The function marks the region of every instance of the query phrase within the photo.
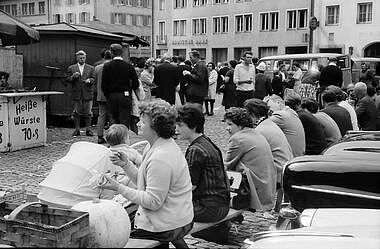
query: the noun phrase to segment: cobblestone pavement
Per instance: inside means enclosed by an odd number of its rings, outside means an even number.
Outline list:
[[[51,169],[53,162],[65,155],[69,148],[74,142],[85,141],[96,142],[97,137],[88,137],[84,136],[84,131],[82,131],[82,136],[76,138],[70,137],[74,129],[70,128],[53,127],[55,128],[48,128],[48,140],[46,146],[5,153],[0,153],[0,188],[5,189],[17,189],[25,184],[28,193],[35,194],[39,191],[38,183],[44,179]],[[244,213],[244,222],[236,224],[231,227],[228,245],[221,245],[188,236],[185,238],[191,248],[239,248],[242,244],[243,240],[260,231],[267,231],[270,225],[275,224],[275,218],[271,219],[264,218],[261,212],[252,213],[248,211]],[[226,124],[221,122],[224,112],[224,108],[219,105],[216,108],[214,116],[206,118],[205,132],[219,147],[224,154],[227,147],[228,134],[225,129]],[[177,138],[177,142],[184,152],[188,143]],[[131,144],[143,139],[133,134],[131,137]],[[220,103],[220,96],[217,102]],[[93,129],[96,132],[95,126]]]

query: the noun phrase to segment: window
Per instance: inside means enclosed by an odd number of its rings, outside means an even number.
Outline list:
[[[70,24],[75,24],[75,14],[73,13],[67,13],[66,16],[66,22]]]
[[[5,9],[4,5],[0,5],[0,10],[4,11],[4,7]]]
[[[207,0],[193,0],[193,6],[205,6],[207,4]]]
[[[144,15],[143,18],[143,26],[151,26],[151,16],[148,16]]]
[[[235,16],[235,31],[238,32],[247,32],[252,31],[252,14],[247,14],[243,15],[239,15]]]
[[[302,29],[307,28],[308,24],[308,13],[307,9],[303,9],[299,10],[291,10],[287,11],[287,28],[290,29],[298,29],[296,28]]]
[[[166,40],[166,26],[164,21],[162,21],[158,23],[158,43],[167,43],[165,42]]]
[[[278,17],[279,13],[277,12],[269,12],[267,13],[261,13],[260,16],[260,31],[277,30],[278,30]]]
[[[70,5],[69,6],[73,5],[74,0],[66,0],[66,5]]]
[[[27,3],[23,3],[22,6],[22,15],[28,15],[28,4]]]
[[[229,0],[213,0],[213,3],[216,4],[229,3]]]
[[[143,22],[144,17],[141,15],[137,15],[136,18],[136,25],[139,26],[143,26],[144,20]]]
[[[4,7],[4,11],[9,14],[11,14],[11,6],[9,5],[5,5]]]
[[[186,34],[186,20],[177,20],[173,22],[173,36],[185,36]]]
[[[159,10],[165,10],[165,0],[159,0]]]
[[[194,19],[192,20],[193,28],[193,35],[197,35],[206,34],[206,18],[202,18],[198,19]]]
[[[213,20],[213,32],[214,34],[223,33],[227,33],[228,31],[228,16],[223,16],[225,17],[214,17]]]
[[[79,14],[79,22],[81,23],[85,23],[89,21],[89,12],[82,12],[80,13]]]
[[[81,5],[90,4],[90,0],[79,0],[79,4]]]
[[[13,16],[17,16],[18,12],[17,9],[17,5],[16,4],[12,4],[11,7],[11,15]]]
[[[39,14],[45,14],[45,2],[40,2],[38,3],[39,9]]]
[[[125,14],[121,13],[111,13],[111,23],[114,24],[123,24],[127,23],[125,21],[126,17],[125,19]]]
[[[35,13],[35,3],[29,3],[28,7],[29,5],[29,15],[34,15]]]
[[[276,47],[259,47],[259,58],[260,58],[268,56],[277,55],[278,53],[278,48]],[[267,65],[267,70],[271,70],[271,66],[269,62],[269,68],[268,66],[268,62]]]
[[[187,5],[187,0],[174,0],[174,8],[185,8]]]
[[[339,5],[334,5],[336,6],[326,6],[326,25],[335,25],[339,24]]]
[[[60,14],[55,14],[53,17],[53,22],[55,23],[59,23],[63,21],[62,15]]]
[[[372,2],[369,2],[365,3],[358,3],[358,23],[371,23],[372,21]]]

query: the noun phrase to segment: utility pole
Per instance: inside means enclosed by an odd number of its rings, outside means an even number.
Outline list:
[[[150,44],[151,48],[151,57],[155,58],[154,53],[154,23],[155,25],[154,18],[154,8],[155,8],[154,6],[155,0],[151,0],[151,9],[152,7],[151,16],[151,40]]]
[[[313,38],[314,34],[314,31],[315,27],[314,30],[310,24],[309,24],[310,29],[308,30],[310,30],[309,35],[309,53],[313,53],[313,45],[314,45],[313,41],[314,37]],[[314,10],[315,0],[311,0],[310,13],[310,22],[311,24],[311,18],[315,17],[314,16]]]

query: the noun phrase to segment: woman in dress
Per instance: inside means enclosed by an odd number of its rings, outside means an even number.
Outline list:
[[[205,114],[209,116],[213,116],[214,114],[213,109],[214,111],[214,106],[216,93],[216,89],[217,83],[218,73],[215,68],[215,64],[213,62],[209,62],[207,65],[207,66],[209,81],[208,95],[204,100],[206,113]],[[210,104],[210,110],[209,107],[209,102]]]
[[[229,62],[230,66],[230,70],[226,73],[226,75],[224,79],[224,86],[222,86],[223,95],[222,104],[225,108],[225,112],[226,111],[231,107],[237,106],[236,105],[236,86],[234,82],[233,83],[233,78],[234,70],[237,64],[237,60],[230,60]],[[225,121],[224,118],[223,121]]]
[[[153,64],[151,60],[148,60],[145,62],[144,69],[141,73],[140,78],[145,94],[145,101],[150,101],[152,97],[151,93],[151,89],[154,86],[153,81],[154,76],[153,75]]]

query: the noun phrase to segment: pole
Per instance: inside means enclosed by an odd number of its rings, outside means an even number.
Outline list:
[[[309,53],[313,53],[313,47],[314,43],[313,45],[314,34],[314,30],[310,29],[309,30]],[[311,0],[310,13],[310,18],[314,16],[314,5],[315,0]]]
[[[150,43],[151,49],[151,57],[155,58],[154,53],[154,22],[155,24],[154,19],[154,4],[155,0],[151,0],[151,9],[152,7],[151,16],[151,21],[152,19],[151,26],[151,39]]]

